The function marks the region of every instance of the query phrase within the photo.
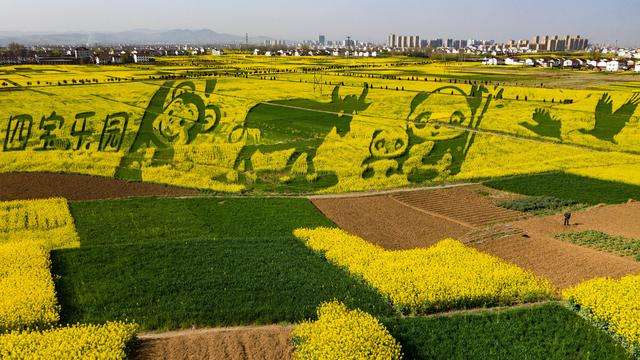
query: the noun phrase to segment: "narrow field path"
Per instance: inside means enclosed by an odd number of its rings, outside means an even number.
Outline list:
[[[145,333],[138,335],[139,343],[131,357],[135,359],[164,359],[168,360],[189,359],[231,359],[235,360],[250,359],[260,359],[269,360],[292,359],[293,347],[291,343],[291,332],[293,326],[268,325],[266,326],[254,326],[219,328],[192,329],[159,333]]]

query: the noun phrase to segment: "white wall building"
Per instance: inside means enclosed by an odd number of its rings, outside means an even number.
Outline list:
[[[615,60],[607,62],[605,70],[608,72],[615,72],[619,71],[619,62]]]
[[[636,73],[640,73],[640,63],[637,63],[635,66],[634,72],[635,71]]]

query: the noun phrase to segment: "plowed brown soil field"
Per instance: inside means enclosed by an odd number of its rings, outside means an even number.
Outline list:
[[[578,212],[572,214],[571,226],[567,227],[563,227],[563,216],[561,215],[533,218],[515,224],[531,230],[542,232],[553,236],[558,233],[569,231],[576,232],[580,232],[590,230],[600,231],[612,235],[616,235],[631,238],[640,238],[640,202],[628,202],[630,203],[616,205],[598,206]]]
[[[640,274],[640,263],[630,259],[564,242],[543,234],[528,231],[528,237],[514,236],[496,239],[473,245],[477,249],[501,258],[533,272],[537,275],[549,279],[559,290],[570,287],[587,280],[599,277],[611,277],[618,278],[630,274]]]
[[[576,225],[566,228],[562,226],[562,215],[527,218],[525,214],[497,207],[493,199],[506,194],[494,194],[477,185],[431,190],[409,191],[374,196],[312,199],[315,205],[330,219],[347,231],[389,249],[405,249],[429,246],[444,238],[458,239],[480,250],[518,265],[550,280],[557,288],[562,289],[596,277],[621,277],[628,274],[640,274],[640,263],[634,260],[564,242],[554,238],[555,234],[564,231],[598,230],[612,234],[638,238],[640,234],[640,203],[633,203],[593,208],[573,214]]]
[[[491,240],[473,245],[480,250],[490,253],[516,264],[550,280],[559,288],[566,288],[596,277],[610,277],[617,278],[630,274],[640,274],[640,263],[635,260],[557,240],[553,235],[567,231],[599,230],[606,233],[634,238],[640,237],[640,203],[633,202],[626,204],[594,207],[573,214],[572,225],[568,227],[563,226],[563,215],[532,218],[512,223],[511,226],[522,230],[528,237],[516,236]]]
[[[440,217],[425,213],[407,206],[387,195],[346,198],[332,198],[312,199],[312,201],[319,210],[341,228],[353,234],[391,250],[427,247],[445,238],[458,238],[473,228],[468,225],[462,224]]]
[[[291,327],[275,326],[248,327],[188,330],[158,334],[141,335],[139,343],[131,358],[142,360],[154,360],[158,359],[173,360],[191,359],[196,360],[219,359],[242,360],[284,360],[292,358],[293,348],[291,342]]]
[[[179,196],[198,195],[199,191],[192,189],[188,189],[157,184],[130,182],[116,179],[86,175],[50,173],[0,173],[0,200],[6,201],[11,200],[32,199],[56,197],[61,197],[71,200],[91,200],[149,196]]]

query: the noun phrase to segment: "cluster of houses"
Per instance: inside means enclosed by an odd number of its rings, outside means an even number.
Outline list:
[[[337,56],[352,57],[362,57],[366,58],[371,57],[378,57],[378,51],[360,51],[356,50],[334,49],[310,50],[292,49],[270,50],[266,50],[254,49],[253,55],[276,56],[284,56],[282,57],[291,56],[297,57],[304,56],[332,56],[339,57]]]
[[[557,68],[588,69],[610,72],[629,71],[634,71],[640,74],[640,52],[638,56],[632,59],[589,60],[583,59],[550,58],[532,59],[528,58],[523,60],[512,58],[484,58],[482,61],[483,64],[489,66],[497,66],[501,65],[512,66],[525,66],[534,67]]]
[[[134,63],[153,63],[156,58],[164,56],[197,55],[222,55],[223,51],[216,48],[207,48],[196,46],[179,46],[143,46],[139,47],[125,46],[110,47],[106,48],[102,47],[89,48],[85,47],[68,47],[64,46],[48,47],[41,47],[33,46],[29,48],[24,48],[18,53],[3,52],[0,48],[0,65],[39,64],[55,65],[60,64],[96,64],[100,65]]]

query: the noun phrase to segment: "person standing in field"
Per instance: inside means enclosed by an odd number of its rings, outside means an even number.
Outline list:
[[[570,220],[572,216],[571,212],[565,212],[564,215],[564,226],[570,226]]]

